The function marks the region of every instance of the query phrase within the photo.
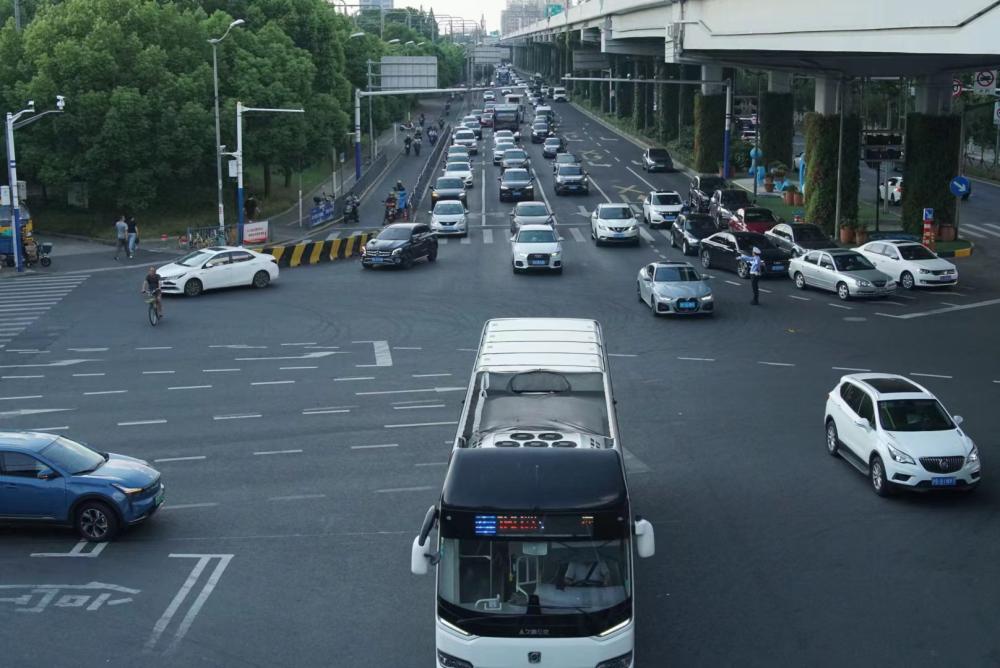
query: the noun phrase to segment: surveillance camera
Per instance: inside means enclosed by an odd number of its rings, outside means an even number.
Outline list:
[[[65,97],[61,95],[56,95],[56,106],[59,111],[63,110],[65,106]]]

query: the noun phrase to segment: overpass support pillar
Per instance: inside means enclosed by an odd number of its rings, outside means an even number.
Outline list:
[[[768,92],[786,94],[791,92],[791,74],[787,72],[772,71],[768,73]]]
[[[830,77],[816,77],[815,82],[814,112],[827,115],[837,113],[838,106],[837,101],[838,80]]]
[[[794,123],[794,102],[791,90],[791,77],[789,73],[779,72],[770,72],[768,76],[768,91],[761,94],[758,112],[760,124],[760,147],[763,153],[763,164],[768,165],[778,162],[784,165],[787,173],[791,173],[793,153]]]
[[[724,157],[724,139],[726,104],[725,87],[717,84],[702,84],[700,93],[694,97],[694,167],[697,171],[709,173],[714,172],[718,173]],[[721,80],[723,76],[722,66],[702,65],[700,78],[704,80]]]
[[[959,225],[959,211],[956,198],[949,191],[949,181],[957,174],[961,174],[962,123],[961,115],[951,115],[951,74],[920,77],[915,84],[915,111],[906,117],[906,151],[903,177],[906,183],[902,204],[902,219],[904,231],[918,234],[922,226],[922,208],[934,208],[935,223],[939,225],[954,225],[957,233]]]
[[[723,76],[723,67],[714,65],[701,65],[701,79],[706,80],[721,80]],[[718,95],[724,93],[724,87],[713,84],[702,84],[701,89],[702,95]]]

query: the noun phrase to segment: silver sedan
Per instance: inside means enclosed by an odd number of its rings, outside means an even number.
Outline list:
[[[839,298],[844,301],[858,297],[886,297],[896,293],[897,284],[891,277],[878,270],[866,257],[855,251],[844,249],[828,249],[813,251],[790,260],[788,272],[798,289],[812,287],[836,292]]]
[[[711,315],[714,311],[714,300],[711,288],[706,278],[699,274],[690,263],[678,261],[667,261],[648,264],[639,270],[637,278],[637,293],[639,301],[649,306],[653,315],[670,314],[686,315],[701,314]]]

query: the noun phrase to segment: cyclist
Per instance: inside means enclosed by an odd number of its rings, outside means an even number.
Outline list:
[[[154,297],[157,311],[157,317],[163,319],[162,302],[162,289],[161,284],[162,278],[156,271],[155,267],[151,266],[143,280],[141,292],[145,295]]]

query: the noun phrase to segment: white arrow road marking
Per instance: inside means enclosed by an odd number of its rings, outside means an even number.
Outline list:
[[[75,365],[88,362],[96,362],[104,360],[90,359],[69,359],[65,360],[58,360],[54,362],[33,364],[9,365],[4,365],[0,366],[0,369],[15,368],[29,368],[52,367],[63,367]]]
[[[619,141],[618,138],[610,138],[601,136],[601,137],[598,138],[602,141]]]
[[[316,351],[297,356],[256,357],[250,358],[235,358],[235,361],[257,361],[280,360],[312,359],[330,356],[337,354],[349,354],[349,351]]]
[[[590,218],[591,214],[584,205],[578,205],[578,210],[575,214],[586,218]]]
[[[75,410],[74,408],[48,408],[46,409],[21,409],[17,410],[0,412],[0,418],[7,417],[14,417],[28,415],[32,415],[56,412],[59,412]]]

